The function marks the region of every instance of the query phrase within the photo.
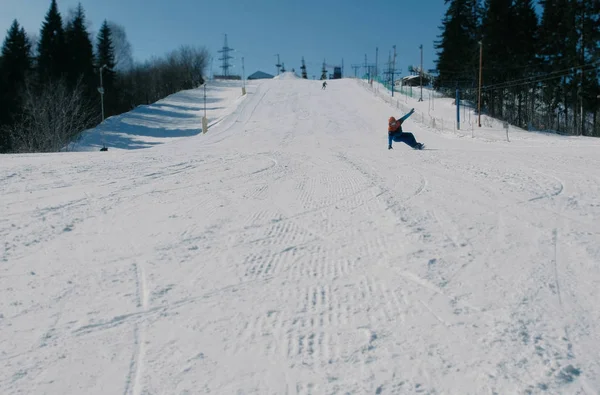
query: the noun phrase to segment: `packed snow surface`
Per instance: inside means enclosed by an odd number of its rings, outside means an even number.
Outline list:
[[[451,394],[598,393],[600,382],[600,140],[514,132],[510,142],[486,137],[486,130],[443,130],[423,121],[426,102],[382,100],[381,92],[350,79],[330,81],[324,91],[320,81],[283,78],[250,83],[245,97],[237,87],[212,88],[213,108],[208,133],[200,133],[204,90],[181,92],[160,103],[111,119],[84,136],[77,152],[2,156],[0,163],[0,394],[248,394],[252,393],[303,394]],[[419,109],[403,126],[429,149],[416,152],[400,142],[387,151],[387,118],[402,116],[411,105]],[[436,108],[451,111],[451,99],[436,101]],[[110,151],[98,152],[103,137]]]

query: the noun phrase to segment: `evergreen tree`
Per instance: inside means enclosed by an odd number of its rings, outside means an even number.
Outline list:
[[[41,29],[40,38],[38,49],[38,58],[37,67],[40,80],[42,82],[63,77],[68,68],[67,55],[64,33],[61,14],[59,13],[56,0],[52,0],[51,5]]]
[[[486,0],[484,6],[485,12],[482,25],[482,29],[484,37],[483,41],[484,77],[487,85],[495,86],[516,79],[514,60],[515,59],[514,48],[519,45],[516,32],[521,28],[515,25],[515,11],[512,5],[513,0]],[[497,87],[486,92],[486,100],[490,115],[502,117],[505,109],[505,88]]]
[[[118,96],[115,90],[117,85],[116,82],[115,61],[114,47],[112,42],[111,31],[107,21],[105,20],[98,34],[97,41],[97,58],[96,67],[102,74],[103,87],[105,92],[104,98],[105,108],[105,112],[107,116],[113,115],[117,106],[116,99]]]
[[[6,129],[2,127],[11,124],[21,110],[21,92],[25,84],[26,78],[32,64],[31,55],[31,47],[24,29],[14,20],[8,32],[1,51],[0,74],[0,117],[0,152],[5,152],[10,151],[11,146],[10,141],[10,136],[7,135]]]
[[[537,61],[538,39],[538,19],[534,7],[533,0],[516,0],[514,6],[514,26],[517,27],[515,38],[517,45],[513,47],[514,77],[522,81],[529,77],[535,77],[539,71],[539,66]],[[518,126],[525,127],[532,119],[534,109],[536,84],[523,84],[516,87],[514,90],[517,96],[517,117],[516,121]]]
[[[517,75],[520,76],[526,75],[536,68],[537,53],[539,45],[539,38],[538,33],[539,21],[534,7],[533,0],[515,0],[514,9],[514,16],[513,20],[515,29],[515,36],[516,44],[513,49],[514,55],[513,61],[515,62],[514,68]]]
[[[69,21],[65,30],[65,36],[67,45],[68,63],[68,79],[69,87],[73,87],[81,77],[88,93],[95,92],[97,84],[94,72],[94,61],[93,46],[86,28],[85,21],[85,13],[80,2],[72,20]]]
[[[572,107],[573,74],[571,70],[577,63],[577,44],[578,36],[575,26],[575,15],[574,0],[540,0],[540,4],[544,7],[540,29],[540,53],[544,75],[554,76],[555,78],[544,82],[544,101],[548,110],[548,126],[560,130],[566,130],[569,121],[570,107]],[[560,106],[563,110],[559,111]]]
[[[442,23],[440,41],[436,42],[436,47],[439,51],[438,53],[437,68],[439,72],[439,76],[436,82],[436,87],[454,88],[458,85],[474,86],[477,80],[478,72],[478,42],[480,38],[479,25],[480,11],[477,0],[444,0],[449,5]]]

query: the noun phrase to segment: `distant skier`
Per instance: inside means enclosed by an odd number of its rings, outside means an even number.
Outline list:
[[[326,89],[327,83],[328,82],[324,81],[322,87],[323,90]]]
[[[413,134],[406,132],[403,132],[401,124],[414,113],[414,107],[410,112],[405,115],[398,120],[393,117],[389,117],[388,138],[389,144],[387,149],[392,149],[392,141],[399,142],[403,142],[413,148],[420,150],[424,148],[424,144],[417,142]]]

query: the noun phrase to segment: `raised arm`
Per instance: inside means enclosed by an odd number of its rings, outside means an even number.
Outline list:
[[[400,119],[401,122],[403,122],[414,113],[414,108],[412,109],[405,115],[401,118]]]

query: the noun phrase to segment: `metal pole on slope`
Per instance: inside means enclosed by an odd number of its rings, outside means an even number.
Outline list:
[[[478,101],[478,126],[481,127],[481,95],[482,75],[482,41],[479,41],[480,50],[479,79]]]
[[[457,130],[460,130],[460,100],[459,89],[457,86],[456,93],[456,100],[455,100],[457,111]]]
[[[202,130],[203,134],[206,134],[207,132],[208,126],[207,117],[206,98],[206,80],[204,83],[204,116],[202,119]]]
[[[375,72],[374,72],[376,79],[378,76],[378,47],[376,47],[376,55],[375,68]]]
[[[393,63],[392,71],[391,75],[392,97],[394,96],[394,89],[395,85],[394,78],[395,65],[396,59],[396,45],[393,45],[394,52]]]
[[[277,54],[273,56],[277,56],[278,59],[277,60],[276,69],[277,67],[277,75],[279,75],[280,71],[281,64],[280,60],[280,56],[281,55]]]
[[[100,86],[98,89],[99,94],[100,92],[101,98],[101,107],[102,121],[103,123],[105,119],[104,104],[103,99],[104,93],[102,73],[103,75],[103,69],[107,67],[107,65],[105,64],[99,68],[100,80]],[[104,132],[102,132],[103,148],[101,148],[101,151],[106,151],[108,150],[106,146],[105,141]]]
[[[245,80],[245,70],[244,61],[244,57],[241,58],[242,62],[242,95],[246,95]]]
[[[421,57],[420,76],[420,97],[419,102],[422,102],[423,100],[423,46],[421,43],[420,47]]]
[[[102,123],[105,119],[104,107],[103,100],[104,91],[103,84],[103,78],[102,73],[103,75],[103,69],[107,67],[107,65],[102,65],[99,70],[100,78],[100,86],[98,89],[99,92],[101,96],[101,103],[102,119]]]

